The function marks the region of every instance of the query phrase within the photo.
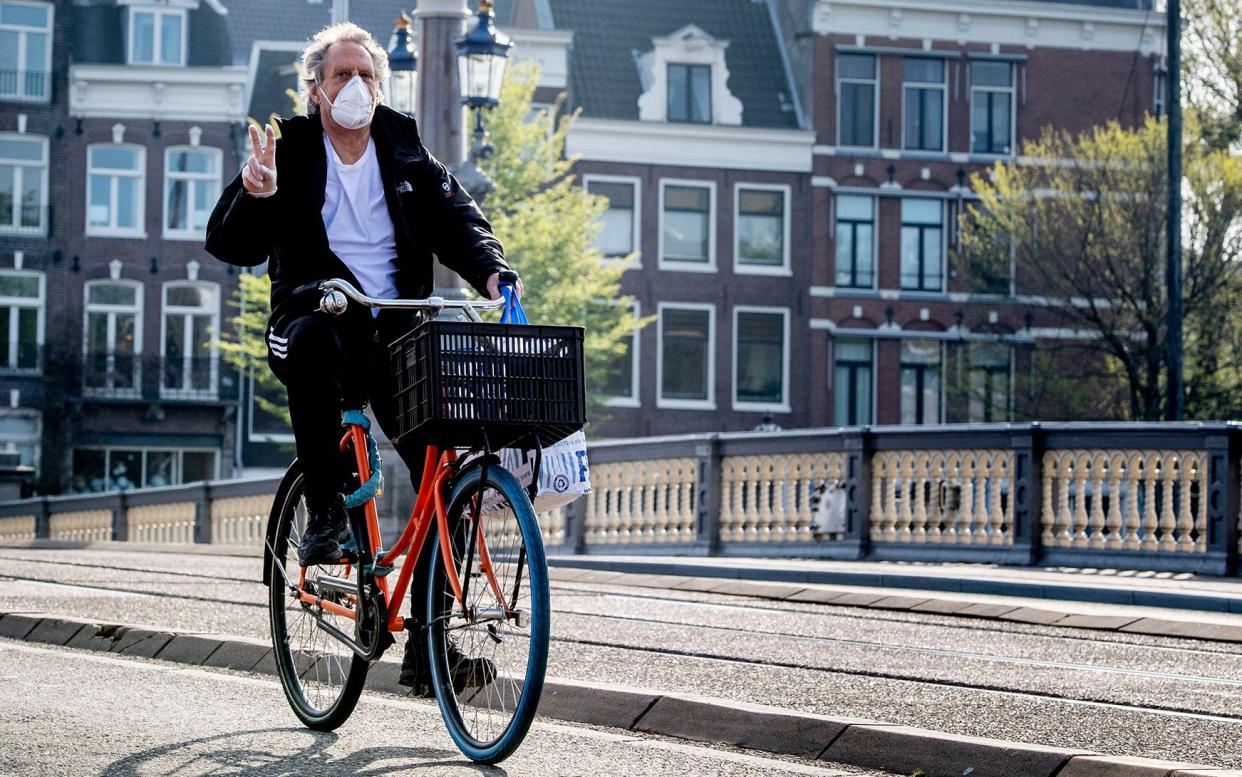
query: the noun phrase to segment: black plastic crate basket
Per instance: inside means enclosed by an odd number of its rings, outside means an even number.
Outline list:
[[[480,445],[484,429],[494,450],[536,432],[542,444],[547,446],[581,429],[585,422],[583,329],[579,327],[477,323],[433,320],[422,324],[390,346],[399,440],[412,433],[441,447],[471,447]]]

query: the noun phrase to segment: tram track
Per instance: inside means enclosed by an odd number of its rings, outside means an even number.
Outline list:
[[[849,611],[857,608],[833,606],[831,611],[815,612],[811,609],[826,606],[797,603],[783,603],[790,606],[776,606],[755,600],[739,603],[703,601],[701,592],[680,592],[676,595],[660,595],[649,589],[616,591],[617,586],[606,588],[585,584],[552,581],[554,590],[607,597],[611,596],[663,603],[786,615],[805,614],[866,622],[903,624],[924,623],[947,629],[998,634],[1014,634],[1014,628],[1031,625],[1007,622],[1004,628],[990,621],[954,619],[951,615],[931,613],[912,613],[917,619],[867,611]],[[59,566],[160,575],[245,584],[259,583],[258,573],[253,577],[235,577],[145,568],[13,557],[0,554],[0,561],[15,561],[52,567]],[[676,626],[722,628],[762,636],[843,641],[851,644],[895,650],[921,650],[923,648],[897,647],[876,641],[860,641],[757,629],[738,629],[662,619],[650,619],[653,623]],[[1112,637],[1105,631],[1088,635],[1065,633],[1071,630],[1059,626],[1056,633],[1048,633],[1048,627],[1034,626],[1034,630],[1020,632],[1028,636],[1086,644],[1112,644],[1134,647],[1137,643]],[[1242,656],[1242,649],[1143,644],[1142,649],[1165,653],[1196,656]],[[625,617],[557,608],[556,613],[619,618]],[[118,588],[109,590],[184,598],[195,598],[181,595]],[[1006,658],[982,654],[968,654],[977,658]],[[251,606],[252,602],[226,600],[244,606]],[[32,582],[65,582],[31,578]],[[217,599],[199,599],[206,601],[221,601]]]
[[[793,670],[910,683],[1011,696],[1090,705],[1120,710],[1242,724],[1242,715],[1218,714],[1172,704],[1139,704],[1008,686],[996,683],[964,681],[922,676],[905,672],[853,667],[834,667],[765,658],[752,655],[741,656],[707,650],[688,650],[650,645],[635,645],[607,639],[587,639],[555,634],[553,641],[563,644],[731,664],[785,670]],[[997,655],[974,651],[891,645],[878,641],[798,634],[789,632],[618,615],[562,607],[556,610],[559,615],[749,636],[802,641],[812,644],[838,645],[897,653],[915,653],[943,659],[990,662],[1026,667],[1124,676],[1200,685],[1216,685],[1234,688],[1242,687],[1242,680],[1102,665]],[[10,574],[0,575],[0,579],[143,597],[197,601],[205,603],[233,605],[254,609],[266,609],[266,603],[246,600],[228,600],[177,593],[144,590],[125,586],[85,583]],[[743,607],[736,605],[701,602],[671,597],[647,597],[682,605],[714,607]],[[179,576],[218,580],[222,578],[181,572]],[[167,573],[156,570],[135,569],[131,571],[155,575]],[[239,582],[258,584],[245,578],[226,578]],[[599,591],[601,595],[624,596],[615,592]],[[792,610],[771,608],[788,615]],[[1170,648],[1181,652],[1187,649]],[[119,568],[98,566],[112,570]]]

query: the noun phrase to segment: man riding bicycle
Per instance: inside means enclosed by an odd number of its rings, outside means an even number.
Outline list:
[[[342,277],[375,298],[423,298],[433,291],[433,254],[489,299],[499,298],[499,273],[508,269],[501,244],[472,198],[421,143],[414,117],[384,107],[379,85],[388,77],[387,53],[367,32],[349,22],[325,28],[312,39],[302,55],[300,79],[309,115],[280,121],[280,142],[269,125],[263,139],[255,126],[249,127],[253,154],[223,192],[207,226],[206,251],[237,267],[269,263],[272,314],[266,333],[269,366],[286,387],[297,456],[305,475],[308,519],[298,550],[302,566],[343,562],[341,543],[350,535],[341,489],[345,486],[339,450],[342,410],[362,407],[369,401],[382,430],[395,435],[393,395],[385,345],[411,329],[411,315],[397,311],[372,312],[356,305],[340,318],[317,311],[318,295],[303,299],[293,291],[310,282]],[[427,693],[427,672],[418,637],[420,606],[413,606],[400,683]],[[426,441],[404,437],[396,450],[412,473],[421,471]],[[412,574],[411,601],[425,601],[426,553]],[[469,677],[491,677],[488,667],[466,667]]]

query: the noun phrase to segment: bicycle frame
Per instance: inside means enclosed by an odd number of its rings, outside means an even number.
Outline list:
[[[387,612],[387,629],[395,633],[405,628],[404,618],[398,614],[401,607],[391,607],[393,601],[401,603],[408,588],[417,560],[427,540],[433,520],[437,525],[442,561],[456,599],[465,617],[473,621],[473,614],[465,604],[462,583],[453,562],[448,527],[447,505],[444,500],[445,484],[453,472],[451,465],[456,458],[455,450],[440,451],[436,446],[427,446],[417,499],[407,524],[392,548],[381,553],[381,538],[374,498],[364,504],[368,541],[376,566],[392,566],[408,549],[409,555],[401,566],[395,586],[390,591],[387,576],[374,576],[375,584],[383,594]],[[360,481],[365,482],[372,476],[367,455],[366,431],[352,424],[340,443],[340,450],[353,446]],[[499,602],[507,601],[495,577],[483,530],[484,515],[480,509],[476,522],[478,566]],[[306,568],[302,568],[298,586],[300,600],[346,618],[356,619],[357,611],[303,591]]]

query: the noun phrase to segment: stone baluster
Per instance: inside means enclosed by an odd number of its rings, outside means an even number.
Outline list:
[[[1146,487],[1146,502],[1143,510],[1141,549],[1154,552],[1159,546],[1157,535],[1159,524],[1158,484],[1160,476],[1160,457],[1158,453],[1152,452],[1146,455],[1144,459],[1144,480]]]
[[[1104,507],[1105,482],[1108,475],[1108,459],[1104,451],[1094,451],[1091,453],[1092,483],[1090,534],[1088,542],[1089,547],[1095,549],[1103,549],[1106,545],[1105,531],[1107,524],[1107,519]]]

